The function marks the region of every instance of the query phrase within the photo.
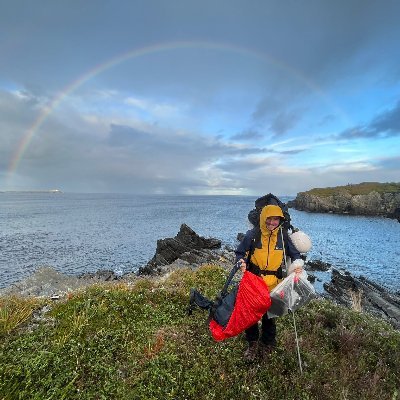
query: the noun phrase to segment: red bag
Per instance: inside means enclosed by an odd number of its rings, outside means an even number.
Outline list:
[[[235,336],[242,332],[260,320],[267,311],[271,305],[270,293],[268,287],[262,277],[260,277],[248,271],[245,271],[243,277],[240,281],[233,311],[229,320],[225,328],[217,323],[214,319],[211,320],[209,326],[213,338],[217,341],[221,341],[227,338]]]

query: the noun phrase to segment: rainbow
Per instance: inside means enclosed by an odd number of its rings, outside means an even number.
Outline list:
[[[200,41],[180,41],[157,44],[137,49],[132,49],[92,68],[81,76],[63,88],[51,101],[38,116],[30,127],[26,131],[15,150],[8,165],[6,176],[9,178],[14,174],[26,151],[35,135],[51,114],[66,97],[97,75],[123,62],[147,55],[181,49],[197,49],[218,50],[232,52],[247,56],[255,57],[265,62],[267,62],[283,70],[303,83],[317,94],[337,112],[343,116],[344,112],[335,105],[319,87],[302,73],[279,60],[267,54],[251,49],[245,48],[227,43],[215,43]]]

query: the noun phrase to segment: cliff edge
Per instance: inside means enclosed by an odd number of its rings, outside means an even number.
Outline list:
[[[358,215],[363,215],[380,216],[397,219],[400,223],[400,183],[387,183],[366,182],[358,184],[349,184],[345,186],[322,188],[315,188],[305,192],[298,193],[295,199],[287,204],[288,206],[301,211],[324,213],[332,213]]]

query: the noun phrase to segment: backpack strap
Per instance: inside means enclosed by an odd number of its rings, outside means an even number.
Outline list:
[[[228,288],[234,276],[239,269],[241,265],[238,261],[232,269],[226,281],[222,290],[221,289],[220,297],[223,298],[227,293]]]
[[[280,268],[282,271],[282,277],[287,277],[288,266],[287,265],[286,253],[284,233],[284,230],[281,226],[280,231],[281,239],[282,243],[283,253],[283,261]],[[285,230],[286,236],[288,238],[287,230],[286,232]]]
[[[251,242],[246,263],[248,265],[249,265],[251,256],[252,256],[254,252],[256,247],[257,247],[257,243],[261,242],[261,230],[259,226],[257,228],[253,228],[255,231],[255,233],[251,241]]]

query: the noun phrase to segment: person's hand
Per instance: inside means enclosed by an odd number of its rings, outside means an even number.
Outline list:
[[[295,272],[296,275],[300,275],[303,272],[304,260],[300,259],[296,259],[292,264],[290,264],[288,273],[291,274],[289,273]]]
[[[297,267],[294,271],[296,275],[300,275],[303,271],[303,268],[301,267]]]
[[[246,269],[246,263],[244,259],[240,259],[239,261],[238,259],[238,263],[240,263],[240,269],[242,273],[244,273]]]

